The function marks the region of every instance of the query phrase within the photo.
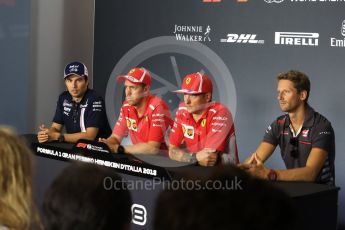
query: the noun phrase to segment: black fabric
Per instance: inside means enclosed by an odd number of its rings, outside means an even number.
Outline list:
[[[305,167],[309,155],[312,148],[321,148],[328,152],[328,156],[316,180],[317,183],[334,184],[335,176],[334,166],[335,152],[335,142],[334,131],[330,122],[323,116],[315,111],[307,104],[306,109],[305,120],[303,125],[301,131],[296,138],[296,143],[290,128],[290,120],[288,114],[283,115],[279,117],[268,127],[264,136],[263,141],[270,143],[274,145],[279,145],[281,150],[281,155],[287,168],[288,169],[300,167]]]
[[[56,111],[53,120],[53,122],[64,125],[67,133],[77,133],[87,129],[89,127],[95,127],[99,129],[98,134],[96,138],[102,137],[106,138],[110,136],[111,132],[108,121],[106,116],[105,105],[103,98],[97,94],[94,90],[88,89],[85,94],[80,103],[75,103],[72,98],[68,91],[63,92],[59,97],[57,104]]]

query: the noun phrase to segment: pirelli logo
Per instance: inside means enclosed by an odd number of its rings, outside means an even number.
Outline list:
[[[278,45],[285,45],[304,46],[318,46],[318,43],[319,33],[315,33],[295,32],[275,32],[275,44]]]

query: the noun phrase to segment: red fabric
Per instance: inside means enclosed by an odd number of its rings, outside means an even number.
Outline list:
[[[176,113],[175,121],[169,138],[170,144],[181,148],[183,142],[185,142],[188,152],[195,153],[205,148],[215,149],[222,152],[227,153],[233,152],[235,154],[234,159],[238,160],[238,154],[235,140],[231,145],[229,142],[232,137],[235,138],[235,129],[231,113],[226,107],[219,103],[215,103],[209,107],[198,121],[195,121],[192,116],[187,110],[184,103],[181,103]]]
[[[167,129],[172,123],[170,112],[167,105],[159,98],[155,96],[150,96],[146,106],[143,116],[139,117],[138,116],[135,106],[131,106],[125,101],[123,104],[118,120],[113,129],[113,133],[123,138],[129,134],[133,144],[152,141],[162,142],[161,149],[166,149],[164,137]]]

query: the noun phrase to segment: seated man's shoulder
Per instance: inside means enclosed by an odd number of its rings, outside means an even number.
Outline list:
[[[68,91],[63,91],[59,96],[59,98],[65,98],[63,99],[67,98],[71,98],[72,100],[72,98]]]
[[[131,107],[131,105],[127,103],[129,102],[125,101],[127,100],[123,101],[122,106],[122,108],[127,108]]]
[[[150,96],[150,98],[148,102],[149,104],[149,109],[150,107],[153,111],[156,107],[161,106],[166,109],[169,107],[167,105],[160,97],[156,96]]]
[[[212,106],[211,105],[210,109],[221,110],[229,110],[225,105],[219,102],[214,102]]]
[[[72,106],[72,97],[69,93],[68,91],[65,91],[61,93],[58,98],[58,102],[59,104],[63,104],[63,106]]]
[[[189,114],[186,106],[184,102],[181,102],[177,108],[177,109],[174,115],[175,120],[178,120],[183,119],[189,117]]]
[[[178,113],[188,113],[187,107],[186,106],[184,102],[181,102],[178,107],[177,112]]]
[[[287,114],[283,114],[285,115],[278,116],[275,120],[274,122],[278,124],[284,124],[288,116]]]
[[[230,109],[226,106],[223,104],[219,102],[214,102],[212,106],[209,107],[209,113],[210,111],[212,115],[217,115],[222,114],[230,116],[232,116],[231,113]]]
[[[88,99],[95,100],[103,100],[103,97],[98,93],[94,90],[92,89],[88,89],[85,94],[85,95]]]
[[[315,112],[315,122],[313,123],[318,124],[320,124],[326,126],[332,127],[331,122],[324,116],[317,112]]]

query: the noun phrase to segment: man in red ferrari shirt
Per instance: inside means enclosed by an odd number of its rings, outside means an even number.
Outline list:
[[[118,119],[113,129],[112,135],[106,139],[102,138],[98,140],[107,144],[112,152],[122,154],[126,153],[137,154],[156,154],[162,152],[167,151],[167,147],[164,138],[167,129],[172,122],[169,109],[165,102],[160,98],[156,96],[150,95],[151,77],[149,71],[144,68],[134,68],[125,75],[118,77],[118,80],[124,81],[126,99],[123,103]],[[129,133],[133,145],[120,145],[123,138],[128,135]]]
[[[212,91],[213,89],[212,82],[205,74],[197,72],[187,75],[183,80],[182,89],[174,92],[184,94],[184,102],[180,104],[176,114],[175,121],[172,129],[170,135],[169,157],[175,160],[184,162],[197,163],[203,166],[213,166],[219,163],[231,163],[236,164],[239,162],[236,142],[235,137],[235,129],[231,113],[225,106],[218,102],[212,102]],[[186,149],[181,148],[183,143],[185,143]]]

